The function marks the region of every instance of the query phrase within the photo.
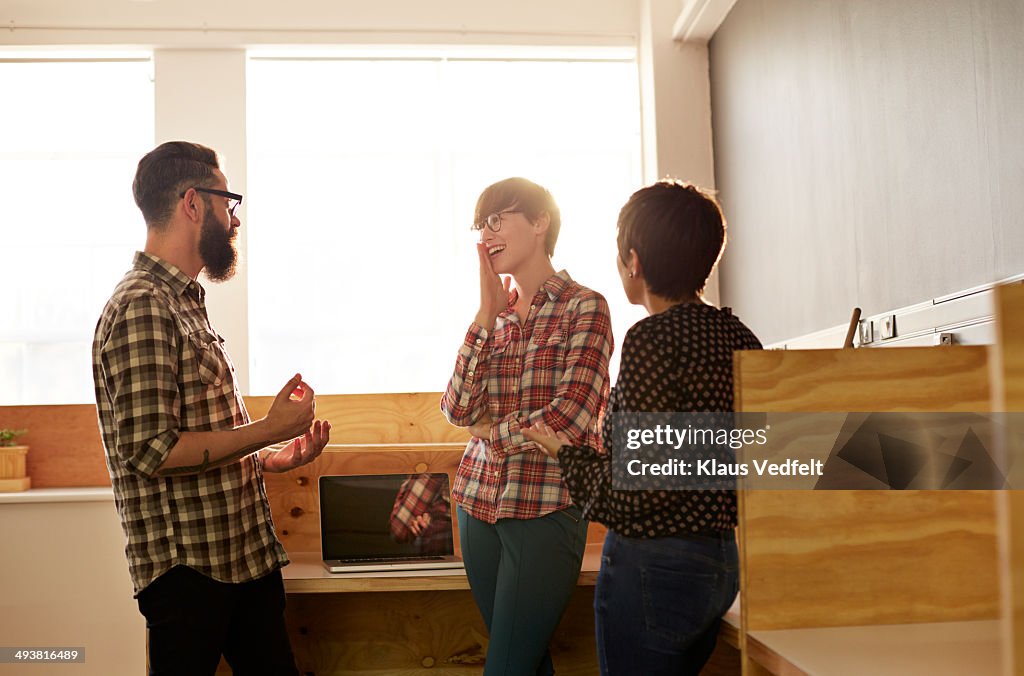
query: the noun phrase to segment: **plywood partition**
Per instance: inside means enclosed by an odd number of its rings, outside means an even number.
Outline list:
[[[319,551],[319,526],[317,484],[320,474],[410,473],[427,471],[448,473],[453,478],[469,436],[466,430],[450,425],[439,411],[440,392],[354,395],[317,394],[317,417],[332,422],[332,443],[317,462],[284,475],[266,474],[267,489],[277,530],[288,551]],[[30,446],[27,465],[33,488],[110,486],[94,404],[78,405],[26,406],[0,406],[0,426],[29,430],[23,441]],[[244,397],[251,418],[261,418],[269,409],[274,397]],[[593,524],[587,540],[601,543],[606,531],[601,525]]]
[[[440,444],[430,448],[365,446],[333,447],[328,449],[314,462],[297,470],[283,474],[265,474],[265,481],[274,521],[279,537],[288,552],[308,552],[320,550],[318,480],[320,475],[385,474],[397,474],[429,471],[447,473],[452,482],[463,451],[463,445]]]
[[[317,416],[332,423],[331,444],[317,461],[305,467],[283,474],[266,474],[265,479],[275,524],[285,548],[290,552],[320,551],[317,481],[320,475],[341,474],[447,472],[452,483],[469,436],[466,430],[450,426],[439,410],[440,393],[348,395],[317,395]],[[273,401],[270,397],[246,398],[246,403],[252,417],[263,415]],[[588,533],[588,542],[602,542],[606,531],[603,526],[592,524]]]
[[[1000,529],[1004,545],[1000,550],[1001,559],[1004,637],[1006,652],[1004,659],[1010,673],[1024,676],[1024,491],[1017,490],[1000,493]],[[996,288],[996,311],[997,343],[994,349],[993,368],[993,399],[996,410],[1024,413],[1024,284]],[[1010,449],[1019,459],[1024,449]]]
[[[317,417],[332,422],[332,444],[389,444],[458,443],[464,445],[469,438],[467,431],[450,425],[440,411],[440,393],[316,395]],[[263,417],[269,409],[274,397],[245,397],[246,406],[253,418]]]
[[[109,486],[110,482],[100,436],[95,404],[77,405],[0,406],[0,428],[28,429],[28,434],[19,440],[30,447],[27,459],[27,471],[32,480],[32,488],[79,487]]]
[[[982,491],[742,491],[740,497],[740,542],[742,553],[741,608],[744,630],[772,629],[965,620],[997,617],[999,604],[994,493]],[[938,347],[882,350],[838,350],[745,352],[735,355],[737,411],[793,412],[990,411],[988,352],[985,347]]]
[[[110,486],[99,430],[95,404],[77,405],[17,406],[0,406],[0,428],[29,429],[22,441],[29,445],[28,472],[35,488]],[[317,416],[331,421],[334,428],[332,444],[374,444],[431,443],[464,444],[468,437],[467,431],[449,425],[439,410],[440,393],[404,393],[398,394],[344,395],[317,395]],[[274,397],[246,397],[245,402],[252,418],[262,417],[269,409]]]
[[[317,395],[317,417],[332,422],[331,444],[316,462],[288,473],[264,475],[268,496],[279,537],[288,552],[320,551],[318,481],[321,475],[389,473],[445,472],[452,481],[469,434],[464,430],[450,425],[439,411],[440,393],[403,393],[397,394],[341,395]],[[273,402],[273,397],[248,397],[245,403],[252,417],[264,416]]]
[[[979,346],[957,346],[934,348],[904,348],[865,350],[775,350],[737,353],[735,389],[737,410],[772,412],[922,412],[943,411],[966,412],[990,410],[990,389],[988,371],[988,348]]]

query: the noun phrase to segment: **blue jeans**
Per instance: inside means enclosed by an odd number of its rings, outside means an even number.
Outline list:
[[[622,537],[609,530],[606,536],[595,594],[595,616],[599,664],[603,676],[679,674],[698,674],[714,650],[721,618],[732,604],[738,591],[738,557],[734,531],[726,531],[720,536],[685,536],[644,539]]]
[[[457,512],[461,549],[472,593],[490,634],[484,672],[484,676],[548,676],[554,673],[548,644],[577,585],[585,547],[588,523],[575,505],[534,519],[500,519],[492,525],[469,516],[459,505]]]

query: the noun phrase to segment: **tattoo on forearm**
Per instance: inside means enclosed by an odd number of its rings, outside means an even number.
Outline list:
[[[215,462],[211,463],[209,459],[210,453],[209,449],[203,450],[203,462],[197,465],[186,466],[162,469],[157,473],[163,476],[195,474],[200,474],[210,469],[223,466],[235,462],[264,447],[263,443],[255,443],[240,449]]]

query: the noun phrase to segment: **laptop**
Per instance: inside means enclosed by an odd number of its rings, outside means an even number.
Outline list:
[[[443,473],[385,474],[341,476],[327,475],[319,477],[319,501],[322,555],[326,569],[332,573],[445,569],[462,569],[464,564],[454,553],[453,514],[448,476]]]

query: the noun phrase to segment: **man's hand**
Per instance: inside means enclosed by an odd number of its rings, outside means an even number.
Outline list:
[[[475,318],[476,323],[488,331],[492,331],[498,315],[508,307],[511,278],[507,276],[503,281],[494,270],[484,242],[478,242],[477,247],[480,266],[480,308]]]
[[[269,452],[264,458],[263,467],[265,471],[275,473],[285,472],[306,465],[319,457],[329,440],[331,426],[329,422],[317,420],[305,434],[294,439],[281,450]]]
[[[265,419],[266,425],[270,432],[272,441],[277,442],[296,438],[308,433],[313,423],[315,415],[315,399],[313,389],[302,380],[301,374],[297,374],[285,384],[277,395]]]
[[[532,426],[522,428],[522,432],[525,437],[538,444],[545,453],[552,458],[557,460],[559,450],[562,446],[571,443],[568,435],[563,432],[554,432],[549,426],[542,422],[538,422]]]

